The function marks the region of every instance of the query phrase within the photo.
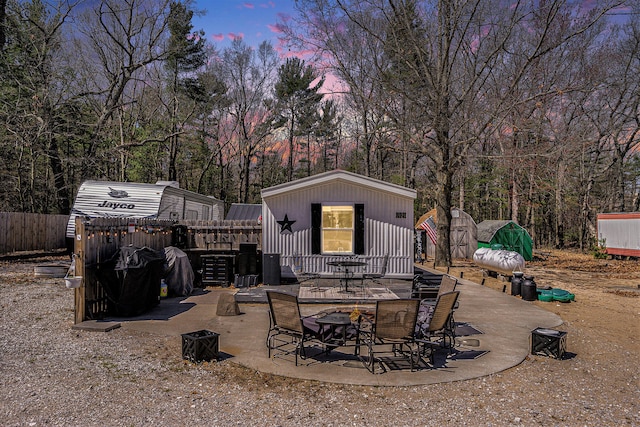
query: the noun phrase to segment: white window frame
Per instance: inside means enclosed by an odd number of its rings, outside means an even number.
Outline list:
[[[347,203],[323,203],[321,206],[321,253],[329,255],[350,255],[354,254],[355,236],[355,205]],[[347,250],[326,250],[325,232],[330,230],[343,231],[350,230],[350,248]],[[331,227],[325,227],[325,208],[349,208],[351,215],[351,224],[347,226]]]

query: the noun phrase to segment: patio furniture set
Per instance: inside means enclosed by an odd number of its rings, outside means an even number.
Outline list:
[[[330,310],[302,317],[297,295],[276,291],[267,291],[270,319],[270,325],[266,341],[269,357],[293,356],[297,367],[299,359],[316,358],[329,354],[340,347],[353,347],[353,353],[371,373],[385,372],[391,369],[408,369],[412,371],[425,367],[435,367],[434,355],[439,349],[452,350],[455,337],[455,324],[453,317],[459,294],[455,289],[458,280],[445,274],[435,298],[420,299],[414,298],[375,301],[375,311],[360,310],[356,307],[353,311]]]
[[[334,276],[338,278],[342,292],[346,293],[353,292],[353,286],[358,286],[363,289],[365,285],[369,281],[380,284],[380,280],[386,275],[389,257],[385,255],[380,265],[370,265],[364,258],[347,256],[338,259],[327,261],[326,265],[333,268]],[[315,282],[313,286],[318,287],[318,281],[322,276],[318,273],[309,271],[300,257],[294,257],[294,261],[291,267],[298,283],[302,284],[311,281]],[[348,289],[351,283],[352,289]]]

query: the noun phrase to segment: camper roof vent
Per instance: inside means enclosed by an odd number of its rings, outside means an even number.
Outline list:
[[[174,181],[158,181],[157,180],[156,185],[167,186],[169,186],[177,188],[180,188],[179,183],[180,182]]]

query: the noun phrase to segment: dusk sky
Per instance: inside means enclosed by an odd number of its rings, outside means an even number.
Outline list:
[[[233,38],[241,37],[250,46],[257,47],[263,40],[270,40],[275,48],[278,44],[276,24],[280,18],[293,15],[294,0],[258,0],[254,1],[224,0],[196,0],[196,9],[206,9],[206,16],[196,17],[192,20],[194,30],[204,30],[207,38],[219,48],[225,48]]]

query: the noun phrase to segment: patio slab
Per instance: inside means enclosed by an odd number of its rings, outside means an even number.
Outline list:
[[[458,346],[452,357],[446,358],[443,352],[436,360],[436,369],[425,368],[414,372],[393,369],[383,374],[370,374],[352,354],[354,347],[345,347],[326,356],[301,360],[296,367],[291,359],[269,358],[265,343],[269,324],[268,306],[264,302],[265,287],[252,288],[252,292],[228,288],[210,288],[198,291],[186,298],[172,298],[163,300],[160,305],[147,314],[134,318],[106,319],[121,322],[122,328],[176,337],[176,353],[181,353],[181,334],[204,329],[219,333],[220,352],[230,361],[262,372],[289,377],[335,383],[383,386],[397,386],[420,385],[465,380],[490,375],[520,364],[529,355],[531,331],[538,327],[553,328],[562,324],[561,318],[531,303],[463,279],[459,279],[459,307],[455,314],[455,321],[462,325],[467,336],[457,338]],[[245,292],[244,298],[237,298],[242,314],[235,316],[216,316],[216,304],[221,293]],[[341,304],[316,301],[300,305],[303,315],[334,309],[349,310],[357,303],[361,309],[374,306],[351,301]],[[407,297],[411,286],[410,282],[394,281],[387,286],[400,297]],[[297,285],[267,287],[292,293],[298,291]]]

